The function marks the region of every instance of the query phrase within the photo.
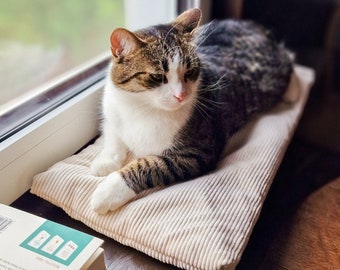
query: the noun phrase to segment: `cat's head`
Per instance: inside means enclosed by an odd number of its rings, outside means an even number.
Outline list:
[[[134,32],[133,33],[125,29],[119,28],[112,32],[111,39],[111,49],[113,57],[113,65],[111,73],[111,80],[120,90],[131,92],[139,95],[143,102],[149,102],[155,108],[166,110],[176,110],[189,102],[193,101],[196,94],[200,70],[200,62],[195,52],[194,39],[194,33],[199,24],[201,17],[201,11],[198,9],[191,9],[179,15],[173,22],[168,24],[158,25]]]

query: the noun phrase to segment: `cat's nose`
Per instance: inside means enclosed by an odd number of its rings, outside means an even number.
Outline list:
[[[185,95],[174,95],[174,98],[177,99],[178,102],[182,102],[185,98]]]
[[[179,91],[181,92],[177,93],[174,95],[173,96],[178,102],[182,102],[185,98],[187,94],[186,93],[185,91]]]

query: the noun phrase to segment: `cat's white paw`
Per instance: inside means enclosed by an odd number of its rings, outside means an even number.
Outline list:
[[[90,170],[93,175],[100,176],[106,176],[115,171],[116,171],[121,168],[121,163],[116,160],[112,158],[108,158],[100,156],[97,156],[93,161],[91,165]]]
[[[118,172],[114,172],[107,176],[104,181],[100,183],[92,195],[90,203],[91,209],[100,214],[106,214],[109,210],[113,211],[119,208],[125,204],[134,197],[135,197],[136,193],[126,185],[125,181],[122,177]]]

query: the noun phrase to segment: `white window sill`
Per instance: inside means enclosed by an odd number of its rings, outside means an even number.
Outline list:
[[[34,175],[45,170],[56,162],[65,158],[73,154],[98,134],[98,118],[99,102],[101,91],[104,85],[104,80],[98,82],[85,91],[75,97],[6,140],[0,143],[0,203],[9,204],[11,203],[30,188],[32,181]]]

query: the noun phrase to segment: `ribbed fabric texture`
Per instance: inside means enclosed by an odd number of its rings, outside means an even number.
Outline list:
[[[98,153],[102,144],[101,138],[81,152],[58,163],[34,178],[31,192],[62,208],[72,217],[84,223],[95,230],[164,262],[186,269],[234,269],[239,261],[259,214],[268,190],[276,173],[303,109],[311,85],[314,79],[314,73],[309,69],[299,66],[295,66],[295,77],[290,86],[300,93],[299,100],[293,105],[282,103],[272,110],[255,118],[231,139],[225,149],[223,157],[216,171],[188,182],[178,184],[162,189],[158,188],[141,193],[137,198],[117,211],[103,216],[92,212],[89,208],[90,198],[98,183],[105,178],[92,176],[89,169],[91,161]]]

